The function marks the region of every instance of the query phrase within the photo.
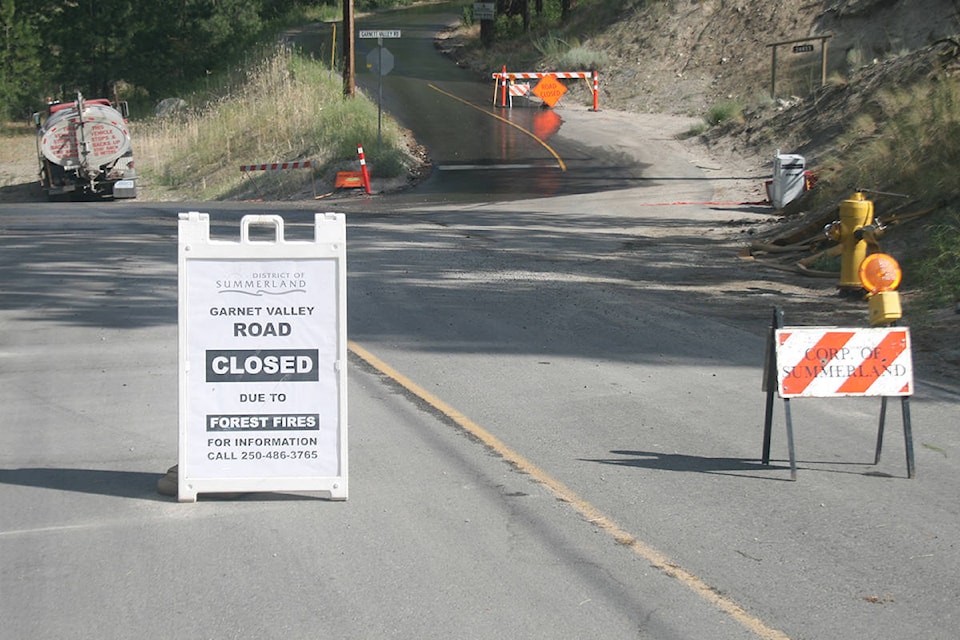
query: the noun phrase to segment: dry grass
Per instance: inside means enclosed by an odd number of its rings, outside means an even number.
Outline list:
[[[22,185],[28,175],[30,180],[35,179],[38,173],[38,166],[36,140],[33,127],[28,125],[6,124],[0,132],[0,188]]]
[[[898,244],[905,260],[905,286],[922,292],[924,301],[932,306],[953,305],[960,301],[960,253],[954,248],[960,245],[960,207],[956,204],[960,195],[956,174],[960,161],[960,78],[947,74],[925,77],[893,88],[876,91],[860,112],[853,116],[843,135],[836,139],[836,150],[821,162],[821,184],[818,188],[816,206],[832,205],[845,198],[854,189],[865,189],[879,194],[870,199],[883,198],[883,217],[888,223],[898,215],[924,210],[932,211],[923,224],[902,229],[884,239],[884,247]],[[891,192],[904,197],[890,197]]]
[[[178,196],[195,199],[223,199],[248,197],[285,198],[293,191],[313,188],[313,180],[324,180],[343,164],[355,165],[358,142],[372,147],[377,137],[377,106],[361,95],[348,99],[343,98],[341,78],[319,63],[280,47],[243,74],[244,81],[221,98],[175,116],[155,119],[132,127],[145,198],[166,199]],[[402,174],[413,162],[406,152],[400,128],[391,120],[384,118],[382,151],[368,154],[368,159],[383,177]],[[314,170],[242,174],[239,165],[310,159]]]

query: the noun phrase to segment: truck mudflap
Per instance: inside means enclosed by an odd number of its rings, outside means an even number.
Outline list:
[[[135,180],[124,179],[126,180],[120,180],[114,183],[112,194],[115,199],[127,198],[136,198],[136,184]]]

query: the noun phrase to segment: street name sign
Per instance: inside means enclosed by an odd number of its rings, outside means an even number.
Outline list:
[[[401,30],[359,30],[359,38],[364,39],[393,39],[401,37]]]

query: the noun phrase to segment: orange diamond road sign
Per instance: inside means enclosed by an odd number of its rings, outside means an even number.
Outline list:
[[[542,78],[540,82],[533,88],[533,93],[551,107],[555,105],[566,92],[567,88],[554,77],[549,75]]]

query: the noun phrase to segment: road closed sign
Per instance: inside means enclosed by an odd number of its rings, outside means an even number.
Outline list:
[[[567,88],[553,76],[547,75],[540,80],[533,90],[533,93],[549,106],[553,108],[563,95],[567,92]]]
[[[339,500],[347,497],[346,417],[345,222],[342,214],[316,214],[314,241],[289,241],[284,238],[283,220],[278,216],[245,216],[241,222],[239,241],[210,240],[208,214],[193,212],[179,216],[180,443],[178,480],[180,501],[193,501],[202,493],[278,491],[317,491]],[[267,226],[274,234],[274,241],[250,239],[250,226]]]

